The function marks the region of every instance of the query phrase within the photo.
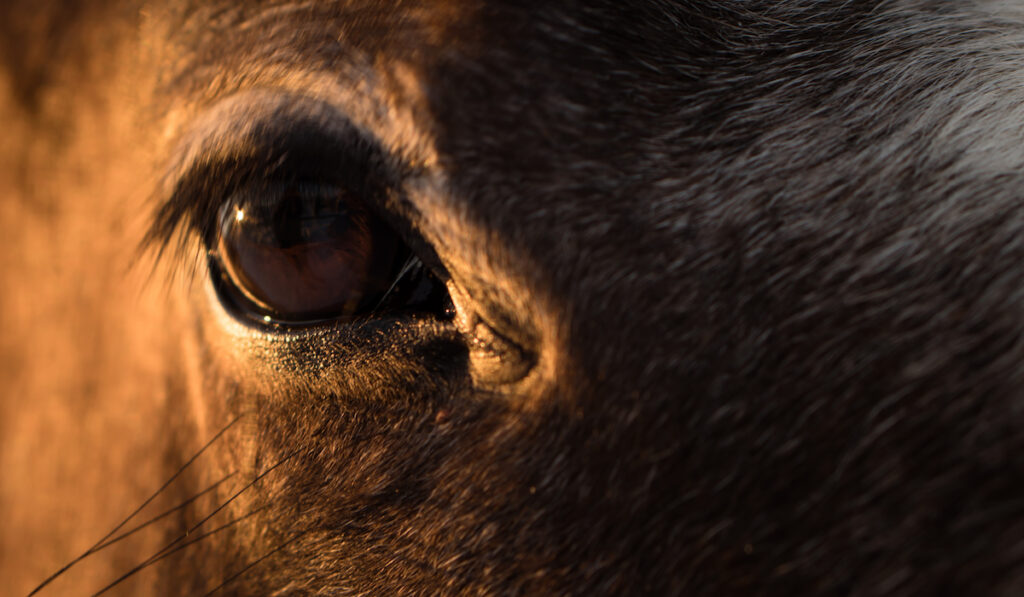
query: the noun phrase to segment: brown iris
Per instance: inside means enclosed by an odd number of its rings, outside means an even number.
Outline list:
[[[221,210],[216,255],[225,279],[260,315],[285,321],[308,321],[352,316],[369,307],[385,295],[393,283],[402,246],[397,237],[373,216],[360,202],[348,197],[340,188],[327,185],[291,183],[269,185],[236,193]]]

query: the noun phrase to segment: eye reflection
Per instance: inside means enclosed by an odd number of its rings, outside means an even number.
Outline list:
[[[394,284],[395,275],[407,256],[400,241],[359,202],[347,196],[342,189],[328,185],[293,183],[263,185],[236,193],[222,206],[215,255],[227,284],[264,319],[271,318],[286,321],[308,321],[329,318],[350,317],[380,300]]]

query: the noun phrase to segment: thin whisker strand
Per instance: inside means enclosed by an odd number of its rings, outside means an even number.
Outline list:
[[[179,544],[245,492],[285,462],[291,459],[296,454],[294,451],[258,475],[198,522],[189,528],[183,533],[173,539],[144,561],[121,576],[94,595],[100,595],[143,569],[186,546],[191,545],[215,532],[222,530],[225,526],[219,527],[213,531],[202,534],[197,538],[180,545]],[[264,506],[225,525],[229,526],[249,516],[268,506]]]
[[[94,548],[93,552],[99,551],[122,540],[144,528],[173,513],[182,509],[206,494],[212,491],[225,482],[236,475],[237,471],[227,475],[208,487],[177,505],[155,516],[133,528],[110,540]]]
[[[197,530],[204,524],[229,505],[243,493],[252,487],[266,476],[292,457],[296,454],[293,452],[260,474],[236,492],[229,498],[197,523],[188,529],[181,535],[166,545],[154,555],[154,557],[171,548],[178,542]]]
[[[166,547],[119,577],[95,593],[90,597],[98,597],[139,572],[161,561],[182,550],[243,521],[270,507],[272,504],[266,504],[239,517],[201,534],[190,540],[168,550]]]
[[[94,549],[105,542],[147,506],[160,494],[164,491],[210,447],[219,439],[247,413],[242,413],[234,418],[204,445],[184,464],[152,495],[129,516],[95,544],[92,549]]]
[[[203,597],[209,597],[216,593],[247,572],[300,538],[308,531],[300,531],[292,537],[275,548],[247,565],[237,572],[226,579],[221,583],[208,592],[203,595]]]
[[[66,572],[73,566],[102,549],[104,544],[162,493],[211,446],[219,439],[243,417],[249,413],[242,413],[235,417],[203,446],[160,487],[129,515],[85,552],[73,559],[51,575],[45,579],[30,592],[27,597],[31,597],[36,594]]]

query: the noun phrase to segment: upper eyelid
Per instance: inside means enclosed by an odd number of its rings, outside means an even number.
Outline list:
[[[407,175],[408,168],[385,150],[368,134],[349,121],[340,110],[325,102],[294,94],[272,91],[251,91],[225,99],[196,120],[179,144],[164,178],[162,196],[156,206],[144,243],[147,248],[156,247],[159,255],[173,242],[185,243],[193,232],[207,244],[215,232],[216,213],[235,188],[263,180],[306,179],[349,187],[370,184],[383,188],[396,188]],[[384,209],[383,205],[370,205],[375,209]]]

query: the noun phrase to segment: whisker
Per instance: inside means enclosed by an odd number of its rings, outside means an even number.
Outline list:
[[[222,589],[248,571],[261,563],[268,558],[280,551],[300,538],[307,532],[305,530],[297,533],[292,537],[275,548],[247,565],[208,592],[203,595],[203,597],[209,597]]]
[[[242,418],[246,413],[242,413],[233,419],[204,445],[183,465],[152,495],[146,500],[124,520],[94,545],[93,549],[105,542],[147,506],[202,455],[207,449],[211,446]]]
[[[30,592],[27,597],[31,597],[36,594],[75,565],[96,552],[113,536],[144,509],[163,492],[214,443],[247,413],[242,413],[233,419],[202,447],[183,465],[154,493],[149,497],[128,516],[92,546],[80,555],[73,559],[47,578]]]
[[[197,530],[241,495],[281,465],[292,458],[296,452],[292,452],[258,475],[251,481],[245,485],[197,523],[169,542],[148,558],[119,577],[93,595],[100,595],[147,567],[163,559],[167,556],[199,541],[224,528],[252,515],[267,506],[262,507],[211,531],[200,535],[195,539],[179,545],[186,538]]]
[[[158,552],[119,577],[95,593],[90,597],[97,597],[108,591],[137,573],[163,560],[180,551],[217,533],[233,526],[245,520],[270,507],[272,504],[266,504],[239,517],[221,525],[171,549]]]
[[[276,463],[263,472],[258,475],[251,481],[245,485],[219,506],[197,523],[166,545],[154,555],[154,557],[173,547],[177,543],[200,528],[204,524],[229,505],[243,493],[252,487],[267,475],[295,455],[294,451],[287,456]]]
[[[140,530],[173,513],[182,509],[202,496],[212,491],[225,482],[236,475],[237,471],[227,475],[203,490],[164,512],[155,516],[133,528],[112,539],[93,548],[93,552],[99,551],[124,539]]]

